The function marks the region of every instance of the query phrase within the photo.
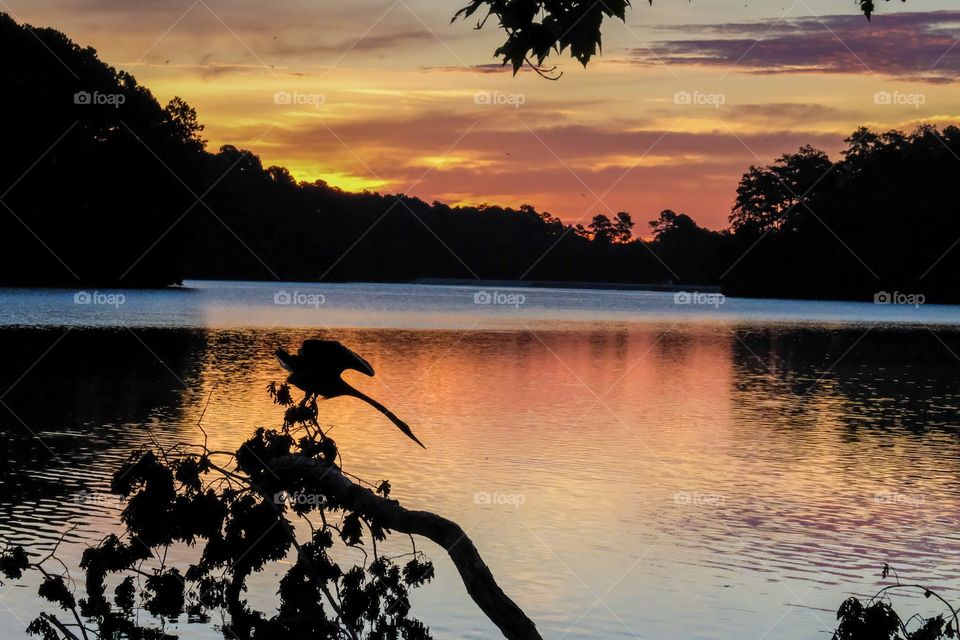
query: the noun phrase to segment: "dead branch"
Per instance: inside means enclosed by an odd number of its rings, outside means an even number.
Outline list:
[[[542,640],[534,624],[514,602],[502,591],[471,540],[458,524],[431,512],[407,510],[397,501],[379,496],[372,491],[353,482],[336,466],[303,456],[290,455],[267,461],[268,466],[280,477],[289,474],[307,475],[322,488],[323,493],[333,498],[345,507],[361,514],[388,530],[425,537],[446,549],[458,571],[470,596],[487,616],[509,640]]]

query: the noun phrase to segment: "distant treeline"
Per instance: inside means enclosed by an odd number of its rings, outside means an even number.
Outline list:
[[[856,131],[838,162],[807,146],[764,167],[751,167],[741,180],[727,230],[716,232],[700,227],[687,215],[664,210],[646,231],[637,231],[629,214],[596,215],[589,226],[569,225],[528,205],[516,209],[493,206],[452,207],[403,195],[346,192],[321,182],[297,183],[283,167],[264,167],[255,154],[230,146],[207,152],[195,111],[177,97],[164,107],[130,75],[110,68],[55,30],[22,27],[0,13],[0,56],[7,99],[0,101],[0,138],[4,143],[0,172],[0,280],[8,284],[163,286],[188,278],[404,281],[433,278],[719,285],[733,295],[870,299],[879,291],[923,294],[927,301],[960,301],[960,290],[951,280],[960,265],[958,199],[960,163],[960,128],[921,127],[911,134]]]

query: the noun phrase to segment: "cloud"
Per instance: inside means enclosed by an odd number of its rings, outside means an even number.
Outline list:
[[[960,11],[945,10],[939,11],[887,14],[868,23],[859,15],[835,15],[696,26],[697,38],[665,39],[631,51],[633,61],[644,66],[666,64],[671,66],[690,65],[722,68],[757,74],[810,73],[841,74],[879,74],[897,79],[935,83],[952,83],[960,79]],[[689,31],[690,25],[661,29]]]
[[[729,109],[724,118],[727,122],[740,124],[744,126],[763,127],[774,130],[833,132],[848,133],[852,123],[862,122],[865,116],[861,111],[811,103],[775,102],[763,104],[739,104]]]
[[[512,75],[512,67],[499,63],[487,63],[481,64],[455,66],[425,67],[421,68],[425,72],[456,73],[495,74]],[[528,66],[523,66],[517,73],[531,73],[534,71]]]
[[[321,54],[345,54],[349,52],[384,53],[395,52],[410,45],[422,45],[435,42],[435,36],[425,29],[412,29],[379,34],[364,34],[360,36],[341,39],[329,42],[292,43],[276,42],[268,48],[267,53],[282,56],[299,56]]]
[[[284,161],[294,167],[298,179],[327,175],[340,171],[381,184],[376,188],[383,192],[408,192],[430,201],[434,199],[461,202],[493,202],[512,205],[528,203],[549,211],[569,222],[584,221],[599,212],[631,211],[640,220],[651,218],[664,207],[687,212],[711,227],[723,228],[739,177],[749,165],[769,160],[808,143],[836,151],[842,135],[810,132],[785,132],[770,128],[757,133],[718,131],[700,133],[641,128],[649,123],[637,121],[600,124],[557,124],[554,118],[525,112],[514,119],[499,114],[457,113],[440,110],[394,118],[357,119],[319,127],[305,121],[302,126],[274,129],[263,152],[265,162]]]
[[[737,105],[737,111],[742,115],[749,118],[778,119],[797,119],[805,121],[822,121],[843,117],[847,118],[858,115],[855,111],[842,109],[818,104],[804,103],[780,102],[779,103],[757,104],[745,104]]]
[[[426,72],[459,73],[469,72],[470,73],[503,73],[506,67],[499,63],[491,63],[487,64],[482,64],[458,66],[424,67],[421,69]]]

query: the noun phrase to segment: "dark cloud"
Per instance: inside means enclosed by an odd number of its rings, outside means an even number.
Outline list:
[[[458,73],[502,74],[512,74],[512,68],[499,63],[482,64],[455,66],[431,67],[424,67],[423,70],[427,72]],[[523,67],[520,72],[526,72],[527,68]]]
[[[899,79],[935,83],[951,83],[960,79],[960,11],[946,10],[926,12],[888,14],[867,22],[857,15],[835,15],[697,26],[698,37],[690,39],[668,39],[650,43],[649,47],[632,49],[633,61],[643,65],[700,65],[760,74],[804,73],[859,74],[878,74]],[[689,25],[675,29],[690,30]]]
[[[787,125],[793,128],[822,131],[840,126],[844,130],[849,127],[847,123],[862,121],[865,115],[860,111],[810,103],[777,102],[764,104],[738,104],[723,117],[729,122],[766,123],[774,127]]]
[[[747,117],[782,118],[793,120],[798,119],[806,121],[811,120],[820,120],[832,118],[856,116],[856,112],[818,104],[804,103],[781,102],[779,103],[757,104],[741,104],[736,107],[737,112]]]
[[[425,29],[414,29],[378,34],[368,34],[361,37],[346,38],[328,41],[322,38],[314,42],[287,43],[282,41],[273,43],[268,49],[268,53],[283,56],[297,56],[319,54],[343,54],[349,52],[371,52],[378,53],[393,52],[410,45],[424,45],[433,43],[437,40],[434,35]],[[448,35],[447,40],[454,39]]]

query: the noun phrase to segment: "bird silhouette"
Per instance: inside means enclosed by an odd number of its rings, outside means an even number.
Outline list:
[[[383,405],[352,386],[342,379],[343,372],[348,369],[355,370],[372,377],[375,373],[371,365],[363,358],[339,342],[332,340],[309,339],[304,341],[297,354],[293,355],[282,348],[277,348],[275,355],[281,366],[290,372],[286,381],[307,393],[302,403],[306,403],[312,397],[321,396],[328,398],[351,396],[364,401],[385,415],[405,434],[419,445],[426,449],[422,442],[415,436],[409,426]]]

